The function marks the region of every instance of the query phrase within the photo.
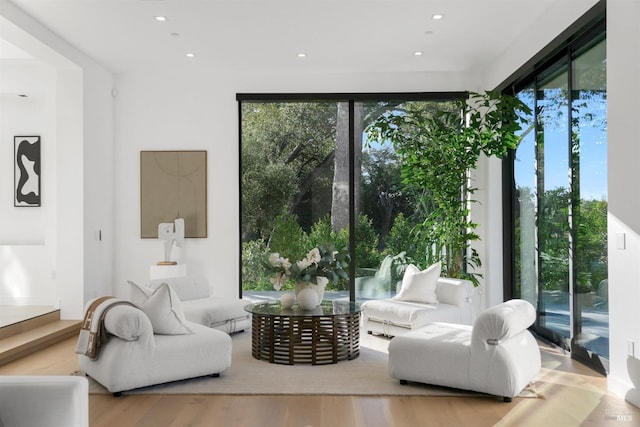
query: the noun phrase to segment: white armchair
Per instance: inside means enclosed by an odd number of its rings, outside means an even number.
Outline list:
[[[187,321],[180,323],[189,330],[185,333],[166,334],[168,332],[154,333],[155,326],[145,312],[133,306],[127,305],[119,305],[109,309],[104,318],[104,327],[110,338],[100,347],[98,358],[93,360],[83,354],[79,355],[79,366],[88,375],[101,384],[116,396],[127,390],[179,380],[208,375],[217,376],[231,366],[231,357],[232,343],[229,335],[221,331],[198,324]],[[166,318],[177,322],[172,314]]]
[[[515,299],[492,307],[480,314],[472,326],[444,323],[433,323],[392,339],[389,346],[389,368],[391,376],[398,379],[403,385],[410,381],[476,391],[501,396],[508,402],[522,391],[539,373],[541,366],[540,350],[535,339],[527,329],[536,319],[535,308],[525,300]]]

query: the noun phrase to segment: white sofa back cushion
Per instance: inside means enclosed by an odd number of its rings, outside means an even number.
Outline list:
[[[186,301],[195,299],[206,298],[210,297],[210,289],[208,280],[204,277],[200,276],[182,276],[180,277],[176,277],[160,279],[154,279],[149,282],[149,288],[156,289],[163,283],[167,283],[170,287],[174,289],[181,301]]]
[[[437,284],[436,291],[437,300],[441,303],[453,305],[460,307],[464,307],[465,304],[470,302],[471,289],[472,285],[469,281],[461,279],[446,278],[440,277]]]

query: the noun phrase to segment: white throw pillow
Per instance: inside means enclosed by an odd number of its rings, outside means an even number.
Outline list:
[[[441,265],[439,262],[432,265],[425,270],[421,271],[411,263],[406,270],[402,282],[402,286],[399,293],[392,298],[393,300],[429,303],[434,304],[438,303],[436,292],[437,282],[441,272]]]
[[[164,283],[157,287],[153,292],[143,303],[134,302],[132,294],[132,302],[139,306],[147,316],[151,322],[155,334],[173,335],[192,334],[193,332],[187,325],[182,305],[174,290],[168,284]],[[146,290],[132,282],[129,282],[133,293],[137,292],[136,299],[141,299]]]
[[[130,301],[136,305],[140,307],[144,304],[153,293],[154,289],[144,286],[139,285],[131,281],[126,281],[130,286]]]

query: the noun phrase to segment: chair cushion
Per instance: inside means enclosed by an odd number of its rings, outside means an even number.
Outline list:
[[[390,373],[394,378],[425,383],[452,387],[465,388],[469,382],[469,368],[471,353],[470,346],[471,326],[436,322],[409,332],[403,335],[394,337],[389,344],[389,367]]]
[[[369,321],[387,322],[395,325],[414,329],[429,323],[437,321],[446,322],[461,322],[462,313],[459,307],[447,304],[428,304],[388,299],[382,300],[370,300],[363,303],[364,314]]]
[[[209,297],[205,298],[191,300],[182,302],[186,320],[210,327],[215,327],[224,324],[228,321],[246,319],[251,315],[243,309],[252,302],[240,299],[230,299]]]
[[[406,270],[402,282],[402,286],[398,294],[391,299],[401,301],[421,302],[429,304],[437,304],[438,302],[436,291],[437,282],[441,272],[441,263],[435,263],[425,270],[421,271],[411,263]]]

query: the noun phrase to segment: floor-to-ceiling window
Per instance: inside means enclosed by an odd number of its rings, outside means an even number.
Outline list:
[[[241,287],[243,296],[258,299],[274,299],[294,286],[293,280],[274,281],[276,273],[265,266],[271,254],[277,253],[281,262],[293,263],[304,258],[310,250],[317,247],[347,250],[351,259],[348,269],[348,277],[332,281],[327,287],[324,298],[345,298],[360,300],[393,296],[406,263],[425,264],[424,246],[411,235],[412,226],[425,218],[423,196],[405,186],[401,176],[401,166],[393,146],[367,132],[370,124],[383,114],[429,113],[448,106],[451,99],[462,97],[464,93],[418,94],[292,95],[238,95],[240,124],[241,255]]]
[[[536,306],[538,314],[535,329],[539,334],[571,350],[573,355],[605,371],[608,357],[607,226],[607,141],[606,114],[606,42],[603,22],[569,43],[549,61],[515,88],[518,97],[530,106],[532,112],[528,125],[522,132],[520,144],[511,157],[511,211],[512,225],[510,262],[512,266],[513,295],[530,301]]]

